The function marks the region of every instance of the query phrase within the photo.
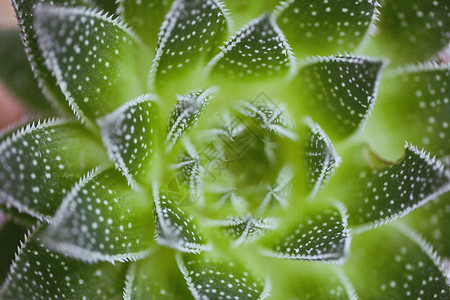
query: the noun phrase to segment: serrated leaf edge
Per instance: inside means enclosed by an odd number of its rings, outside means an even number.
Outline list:
[[[383,78],[384,79],[399,76],[403,76],[416,73],[421,73],[433,71],[450,71],[450,63],[439,63],[431,61],[425,62],[420,62],[416,64],[408,64],[401,66],[395,68],[390,70],[387,70]]]

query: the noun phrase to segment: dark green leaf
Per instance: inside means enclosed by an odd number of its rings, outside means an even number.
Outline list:
[[[347,255],[349,250],[351,237],[347,225],[347,218],[346,209],[341,205],[337,205],[337,207],[324,210],[317,214],[308,216],[301,220],[299,224],[289,231],[284,233],[282,237],[274,242],[272,248],[264,251],[265,255],[279,258],[314,261],[331,261],[340,262]]]
[[[293,72],[295,64],[295,60],[283,34],[271,15],[266,14],[253,20],[246,25],[230,40],[225,45],[217,56],[209,63],[208,68],[211,76],[215,77],[220,76],[223,78],[246,78],[248,79],[281,77]]]
[[[383,4],[381,10],[381,17],[374,35],[367,44],[364,51],[377,56],[382,55],[389,58],[391,64],[412,63],[429,59],[450,43],[450,3],[445,0],[421,1],[423,0],[383,0]]]
[[[172,83],[172,87],[177,89],[178,92],[184,92],[180,86],[180,82],[189,87],[189,82],[198,83],[198,76],[193,74],[197,71],[201,70],[205,62],[211,58],[215,53],[219,45],[226,38],[228,22],[227,17],[220,1],[215,0],[175,0],[161,28],[156,55],[154,62],[149,75],[149,82],[152,88],[160,89],[169,85],[171,81],[176,81],[176,85]]]
[[[65,255],[89,262],[102,261],[111,261],[109,262],[136,260],[148,255],[149,249],[153,243],[153,221],[151,217],[152,211],[151,203],[144,192],[135,192],[129,188],[125,179],[117,170],[111,169],[102,172],[96,171],[88,174],[77,184],[71,190],[63,201],[54,218],[54,226],[49,226],[45,229],[42,239],[50,248]]]
[[[308,114],[320,125],[329,136],[341,138],[347,137],[357,130],[362,128],[372,109],[376,95],[383,63],[380,61],[350,56],[340,56],[336,57],[325,57],[314,59],[300,70],[297,76],[292,83],[290,94],[293,99],[298,99],[298,95],[302,96],[304,103],[300,103],[306,109]]]
[[[155,134],[154,130],[157,121],[156,96],[154,95],[145,94],[126,103],[113,112],[98,120],[97,123],[101,131],[103,142],[108,152],[110,159],[115,162],[116,166],[124,175],[132,186],[135,186],[136,182],[144,182],[147,177],[153,160],[153,155]]]
[[[199,156],[192,145],[186,142],[185,145],[186,150],[183,154],[177,165],[174,166],[178,170],[177,177],[184,185],[188,187],[191,201],[196,202],[201,205],[204,203],[203,192],[203,182],[201,174],[201,169],[202,169]]]
[[[0,291],[0,298],[5,300],[30,299],[119,299],[122,293],[124,278],[124,265],[120,264],[113,265],[108,263],[87,264],[64,256],[53,252],[46,248],[44,244],[37,237],[31,237],[21,246],[5,283]]]
[[[63,121],[46,121],[42,123],[32,124],[3,139],[0,145],[0,201],[8,206],[12,206],[20,210],[42,220],[50,221],[65,194],[80,177],[88,171],[99,164],[108,162],[102,147],[91,133],[85,130],[81,125]]]
[[[203,237],[199,232],[191,217],[188,216],[162,192],[154,191],[154,199],[155,207],[154,212],[157,235],[156,241],[160,244],[183,252],[198,253],[209,248],[205,243]]]
[[[353,238],[351,250],[352,255],[343,267],[361,299],[450,299],[450,290],[448,282],[439,267],[439,260],[431,248],[421,239],[407,229],[399,231],[391,225],[357,235]]]
[[[146,89],[145,77],[150,64],[141,42],[120,22],[98,12],[81,8],[66,8],[46,6],[41,5],[36,8],[36,21],[38,40],[46,60],[46,64],[55,76],[58,84],[69,102],[72,109],[80,120],[89,124],[98,118],[112,111],[127,101],[142,94]]]
[[[280,6],[275,13],[278,24],[283,31],[297,56],[324,55],[328,55],[335,54],[339,51],[346,51],[350,52],[356,49],[368,34],[370,33],[378,13],[377,8],[379,5],[376,0],[371,0],[349,1],[344,0],[322,1],[289,0],[282,2]]]
[[[10,269],[10,267],[14,259],[14,255],[19,246],[19,242],[24,239],[25,235],[27,231],[26,227],[16,224],[14,220],[10,219],[3,219],[4,215],[0,214],[0,222],[2,223],[0,226],[0,257],[2,258],[0,261],[0,285],[4,281]]]
[[[30,67],[30,65],[23,49],[23,45],[20,39],[19,32],[15,30],[6,30],[4,31],[0,31],[0,65],[2,66],[0,69],[0,78],[13,93],[24,103],[34,109],[47,112],[51,112],[51,105],[45,98],[39,89],[38,84]]]
[[[250,275],[247,271],[231,262],[226,262],[205,258],[198,255],[188,254],[181,254],[177,256],[178,266],[183,274],[190,290],[195,299],[265,299],[269,296],[270,284],[266,283],[260,279],[256,279],[253,275]]]

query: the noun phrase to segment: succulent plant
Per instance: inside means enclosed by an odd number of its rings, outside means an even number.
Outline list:
[[[12,0],[20,32],[0,32],[1,76],[6,84],[36,110],[33,123],[4,130],[0,138],[0,204],[5,216],[0,232],[2,258],[0,299],[312,299],[450,299],[450,290],[445,263],[450,254],[448,231],[450,227],[450,141],[450,68],[439,54],[450,42],[450,4],[443,0],[361,0],[226,1],[211,0],[70,0]]]

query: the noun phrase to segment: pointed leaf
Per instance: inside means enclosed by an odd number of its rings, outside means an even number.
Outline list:
[[[27,228],[18,224],[12,219],[2,219],[3,215],[0,214],[0,219],[2,224],[0,226],[0,257],[2,258],[0,261],[0,283],[3,283],[10,269],[10,267],[14,259],[14,255],[19,246],[19,242],[24,239],[24,237],[27,232]]]
[[[337,57],[326,57],[314,59],[311,63],[300,69],[299,73],[292,83],[292,90],[289,94],[298,99],[298,95],[302,95],[303,104],[309,115],[318,122],[329,136],[341,138],[346,137],[363,127],[372,109],[376,95],[383,62],[364,58],[349,56],[339,56]]]
[[[0,77],[3,83],[24,103],[31,108],[41,111],[51,111],[51,105],[45,98],[39,89],[38,84],[30,67],[29,62],[25,54],[18,30],[5,30],[0,32],[0,65],[2,66],[0,69]]]
[[[349,223],[353,226],[359,226],[359,230],[363,230],[389,222],[408,213],[440,195],[450,190],[450,173],[441,162],[413,146],[405,146],[404,158],[397,163],[376,169],[366,166],[362,168],[353,170],[354,175],[346,175],[347,179],[343,185],[349,195],[358,195],[345,199],[350,215]]]
[[[119,12],[124,21],[132,27],[136,33],[148,46],[152,50],[156,48],[157,44],[157,39],[160,28],[164,20],[165,15],[168,13],[172,0],[119,0]]]
[[[381,17],[374,35],[367,44],[364,51],[372,55],[380,55],[387,56],[392,64],[398,64],[410,62],[413,63],[429,59],[450,43],[450,2],[443,0],[426,1],[416,0],[384,0],[381,10]]]
[[[379,152],[389,154],[400,148],[402,142],[406,140],[435,154],[440,158],[450,155],[450,67],[445,65],[441,66],[431,64],[402,68],[384,77],[381,83],[380,92],[374,112],[367,127],[368,133],[374,140],[374,145]],[[376,147],[382,144],[384,147]]]
[[[37,237],[28,238],[19,250],[6,281],[0,291],[0,299],[60,299],[64,298],[71,299],[112,299],[119,298],[122,293],[124,278],[124,264],[118,264],[114,265],[107,263],[87,264],[50,251]]]
[[[65,255],[89,262],[102,261],[126,261],[139,259],[147,255],[153,240],[153,223],[151,217],[152,210],[151,203],[146,197],[145,193],[132,191],[128,187],[125,178],[116,170],[110,169],[102,172],[96,171],[87,175],[77,184],[71,190],[63,201],[54,218],[54,226],[47,227],[42,238],[49,247]]]
[[[185,212],[184,212],[163,193],[159,193],[155,192],[154,197],[155,208],[154,212],[156,227],[157,238],[156,239],[159,244],[170,247],[183,252],[198,253],[208,248],[204,241],[202,235],[198,232],[197,227],[192,220],[192,218],[187,216]]]
[[[266,299],[269,295],[270,285],[248,273],[247,271],[231,262],[226,262],[208,259],[197,255],[187,254],[179,254],[177,257],[177,262],[180,269],[192,294],[195,299]]]
[[[268,249],[264,251],[265,255],[279,258],[315,261],[331,261],[340,262],[348,253],[351,237],[347,225],[347,217],[346,210],[343,206],[339,205],[337,207],[324,210],[317,214],[313,215],[309,215],[304,219],[294,228],[274,243],[270,250]]]
[[[102,134],[102,139],[111,160],[115,162],[116,168],[120,170],[132,186],[136,186],[136,181],[143,182],[148,177],[153,158],[154,142],[155,136],[154,130],[157,120],[157,116],[156,103],[157,99],[155,95],[145,94],[126,103],[113,112],[96,121]]]
[[[346,51],[350,52],[356,49],[370,31],[377,14],[377,8],[378,4],[376,0],[346,1],[342,0],[326,1],[316,1],[290,0],[281,2],[275,13],[277,21],[281,29],[286,35],[295,52],[299,57],[311,55],[327,55],[334,54],[339,51]]]
[[[280,171],[277,178],[275,183],[273,185],[267,186],[267,193],[262,200],[258,208],[258,213],[262,214],[269,208],[279,205],[284,208],[286,208],[290,205],[288,199],[291,194],[292,190],[292,180],[294,176],[294,170],[289,166],[284,166]]]
[[[69,8],[53,7],[40,5],[36,9],[36,22],[38,39],[47,66],[55,76],[58,84],[76,115],[84,122],[90,124],[98,118],[112,111],[130,99],[143,93],[146,88],[145,75],[149,67],[148,58],[141,42],[120,22],[98,12],[81,8]]]
[[[12,206],[25,213],[42,220],[50,221],[65,194],[78,179],[89,170],[98,165],[107,161],[103,149],[96,139],[79,124],[62,121],[46,121],[42,123],[30,125],[7,137],[0,144],[0,201],[8,206]]]
[[[149,82],[152,87],[161,88],[168,85],[171,81],[177,80],[177,84],[172,87],[179,87],[180,85],[180,78],[183,78],[183,84],[189,85],[185,81],[196,81],[195,71],[202,67],[206,60],[209,60],[219,45],[226,38],[228,24],[227,15],[222,6],[221,2],[214,0],[175,0],[161,28],[156,55],[149,76]],[[183,89],[178,88],[178,92]]]
[[[177,176],[179,177],[181,182],[185,184],[189,188],[190,200],[193,202],[199,202],[199,200],[201,205],[204,201],[203,196],[203,182],[201,172],[200,158],[191,144],[186,149],[186,151],[176,166],[178,168],[178,172]]]
[[[416,235],[405,229],[398,231],[391,225],[356,236],[352,242],[352,254],[344,266],[344,270],[354,285],[356,291],[366,299],[450,299],[450,291],[449,284],[439,266],[439,260],[431,247]]]
[[[177,141],[183,133],[195,125],[206,106],[212,98],[211,94],[214,90],[208,89],[203,91],[201,90],[192,92],[185,95],[177,95],[178,101],[173,110],[169,121],[168,132],[165,142],[169,143],[169,148],[171,148]]]
[[[243,78],[251,79],[284,76],[293,71],[294,64],[295,60],[283,34],[271,15],[266,14],[253,20],[246,25],[230,40],[225,45],[217,56],[210,62],[208,66],[211,76],[217,77],[238,79]]]
[[[308,131],[305,140],[306,142],[305,157],[306,168],[307,172],[308,186],[311,191],[310,198],[313,198],[318,191],[329,179],[333,175],[334,171],[341,163],[341,157],[337,154],[333,145],[329,138],[316,122],[315,124],[309,117],[304,121],[308,127]]]

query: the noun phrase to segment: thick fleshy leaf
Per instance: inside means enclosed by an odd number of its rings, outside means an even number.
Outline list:
[[[351,56],[340,56],[336,57],[324,57],[315,59],[300,69],[297,77],[293,80],[290,95],[291,99],[297,99],[300,94],[304,103],[300,103],[311,117],[332,137],[341,138],[349,136],[357,130],[362,128],[372,109],[378,88],[380,72],[384,63],[380,61]]]
[[[33,72],[45,94],[57,108],[65,112],[71,111],[66,101],[64,96],[56,83],[56,79],[46,67],[44,61],[44,57],[38,43],[36,34],[34,9],[35,5],[39,3],[45,3],[46,5],[69,6],[90,6],[91,2],[88,0],[72,0],[68,1],[64,0],[11,0],[13,5],[21,34],[22,39],[29,62],[30,61]]]
[[[24,103],[31,108],[41,111],[51,111],[51,105],[45,98],[39,89],[38,84],[30,67],[29,62],[25,54],[18,30],[5,30],[0,32],[0,65],[2,66],[0,69],[0,77],[3,83]]]
[[[119,0],[119,12],[124,21],[132,27],[136,33],[148,46],[152,50],[156,48],[157,44],[157,39],[160,28],[164,20],[165,15],[167,14],[173,1],[171,0]]]
[[[175,0],[161,28],[156,55],[149,76],[149,83],[152,88],[160,89],[165,86],[167,87],[171,81],[176,81],[176,85],[170,85],[178,91],[183,93],[183,88],[180,88],[180,79],[183,78],[182,82],[186,89],[189,85],[187,82],[195,83],[198,79],[196,72],[203,68],[204,63],[214,55],[220,43],[226,38],[228,22],[226,13],[220,1],[215,0]]]
[[[183,133],[195,125],[206,106],[212,98],[211,94],[214,90],[208,89],[203,91],[204,90],[195,91],[185,95],[177,95],[178,101],[173,110],[169,121],[168,132],[166,139],[170,149],[174,145]]]
[[[14,254],[15,254],[21,240],[23,240],[27,231],[26,227],[20,225],[15,223],[14,219],[3,219],[4,216],[0,212],[0,219],[2,224],[0,226],[0,257],[2,258],[0,261],[0,283],[3,283],[10,269],[10,267],[14,259]]]
[[[46,122],[30,125],[7,137],[0,143],[0,201],[8,206],[12,206],[37,218],[50,221],[65,194],[78,179],[89,170],[101,163],[107,163],[107,158],[102,147],[94,137],[79,124],[62,121],[46,121]]]
[[[324,261],[339,262],[343,260],[348,253],[351,237],[347,225],[347,215],[346,210],[341,204],[336,207],[323,210],[319,213],[314,215],[310,214],[303,219],[293,229],[282,234],[284,235],[274,242],[270,249],[264,250],[264,255],[280,258],[313,261]]]
[[[380,22],[375,26],[377,27],[374,35],[367,44],[364,51],[372,55],[380,55],[387,56],[392,64],[413,63],[426,60],[435,55],[450,42],[450,3],[445,0],[421,1],[423,0],[384,0],[382,5]]]
[[[153,242],[153,232],[152,207],[144,192],[137,192],[130,190],[124,177],[116,169],[110,169],[102,172],[96,171],[88,174],[77,184],[71,190],[63,201],[54,218],[54,225],[45,229],[42,239],[50,248],[64,254],[87,262],[104,261],[126,261],[139,259],[147,255]]]
[[[305,153],[306,173],[308,181],[308,186],[311,191],[310,198],[313,198],[321,187],[325,184],[333,174],[335,169],[341,164],[341,157],[337,154],[331,141],[318,124],[313,122],[309,117],[305,121],[308,128],[305,140],[306,142]]]
[[[0,298],[5,300],[24,299],[115,299],[121,298],[125,273],[124,265],[120,264],[113,265],[108,263],[87,264],[50,251],[38,238],[32,237],[25,242],[20,248],[6,281],[0,291]]]
[[[340,51],[354,51],[370,32],[377,17],[377,6],[379,6],[376,0],[347,1],[343,0],[323,1],[288,0],[281,3],[274,14],[280,27],[286,35],[297,56],[322,55],[333,55]]]
[[[448,238],[448,228],[450,228],[450,193],[446,193],[437,199],[430,201],[421,208],[402,218],[402,222],[404,222],[410,227],[419,232],[433,247],[442,257],[450,257],[450,241]]]
[[[208,65],[210,76],[216,77],[218,76],[237,79],[242,78],[250,79],[265,78],[270,76],[270,78],[284,76],[293,71],[295,60],[286,39],[272,16],[268,14],[264,14],[248,23],[230,40],[225,45],[220,52]]]
[[[198,231],[197,227],[192,220],[192,217],[188,216],[162,192],[154,191],[154,199],[155,207],[154,212],[156,227],[156,232],[157,236],[156,241],[160,244],[183,252],[198,253],[204,250],[208,249],[201,234]]]
[[[442,194],[450,190],[450,173],[441,162],[413,146],[405,146],[405,153],[403,159],[397,163],[389,164],[375,169],[368,166],[353,169],[351,174],[345,175],[347,179],[340,185],[347,190],[346,195],[355,195],[345,199],[350,215],[349,222],[350,226],[358,226],[360,230],[365,230],[391,221],[406,214]]]
[[[401,143],[405,140],[424,148],[441,158],[450,156],[450,67],[446,65],[434,65],[429,64],[402,68],[383,77],[380,86],[380,91],[375,108],[367,127],[367,133],[374,141],[374,146],[377,151],[387,156],[391,156],[401,147]]]
[[[393,225],[356,235],[352,243],[351,251],[352,255],[343,267],[361,299],[450,299],[450,294],[449,284],[439,266],[439,260],[431,248],[421,239],[407,229],[396,230]]]
[[[36,23],[38,40],[47,66],[52,72],[75,114],[84,122],[90,124],[98,118],[112,111],[127,101],[145,92],[146,88],[145,77],[150,65],[149,59],[140,41],[120,22],[98,12],[81,8],[66,8],[46,6],[41,5],[36,8]]]
[[[178,265],[186,281],[191,292],[195,299],[265,299],[269,296],[270,284],[256,278],[241,267],[231,262],[226,262],[214,260],[191,254],[178,254],[177,259]]]
[[[147,177],[152,163],[154,146],[154,130],[157,120],[157,113],[155,100],[157,100],[155,95],[145,94],[126,103],[113,112],[98,120],[97,123],[100,129],[102,135],[102,139],[111,160],[115,162],[116,166],[124,175],[132,186],[135,186],[136,181],[141,182],[145,182],[145,178]]]

